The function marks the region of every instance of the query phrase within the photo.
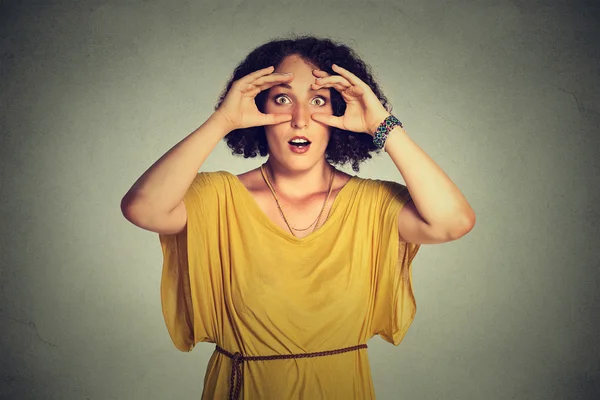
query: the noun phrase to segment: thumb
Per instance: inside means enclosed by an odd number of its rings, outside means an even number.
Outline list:
[[[341,129],[344,129],[341,122],[342,118],[340,117],[335,116],[327,114],[319,113],[315,113],[311,115],[312,119],[318,122],[331,126]]]

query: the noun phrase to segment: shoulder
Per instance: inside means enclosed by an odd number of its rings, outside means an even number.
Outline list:
[[[365,178],[355,177],[357,181],[357,186],[363,191],[365,195],[371,195],[382,198],[397,197],[403,197],[408,194],[408,190],[406,186],[398,182],[373,178]]]
[[[403,195],[408,194],[408,190],[406,186],[398,182],[383,180],[378,180],[378,185],[384,194],[394,195],[392,196],[399,195]]]
[[[226,171],[212,171],[208,172],[206,171],[198,172],[193,181],[194,185],[216,185],[221,184],[228,181],[233,175]]]
[[[205,196],[213,193],[216,195],[225,191],[227,187],[231,185],[231,178],[234,177],[231,173],[224,171],[217,171],[207,172],[203,171],[197,173],[192,182],[187,193],[190,195],[201,196],[199,195]]]
[[[260,168],[255,168],[257,169],[250,170],[238,175],[234,176],[251,192],[259,190],[264,186],[263,178],[260,172]]]

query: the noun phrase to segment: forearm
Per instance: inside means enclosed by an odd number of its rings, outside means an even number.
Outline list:
[[[153,164],[133,185],[123,198],[121,203],[121,207],[124,213],[163,214],[170,212],[179,205],[201,166],[218,143],[230,130],[228,124],[215,112],[201,126],[178,143]]]
[[[403,177],[416,208],[423,219],[431,226],[435,226],[450,231],[468,226],[474,222],[474,212],[458,188],[443,171],[408,135],[403,128],[395,127],[390,133],[385,144],[385,150],[389,155]]]

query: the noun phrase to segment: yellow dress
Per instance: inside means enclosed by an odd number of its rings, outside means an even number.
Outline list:
[[[241,181],[228,171],[198,173],[184,199],[188,215],[187,229],[176,235],[159,235],[163,256],[161,295],[164,319],[173,343],[180,351],[190,351],[198,341],[214,343],[231,354],[238,352],[245,357],[311,353],[344,348],[364,344],[376,334],[397,347],[415,317],[416,306],[412,288],[411,262],[420,246],[399,241],[397,219],[400,209],[410,198],[407,188],[399,183],[352,177],[336,196],[327,220],[318,230],[303,238],[297,238],[280,228],[265,215]],[[375,399],[367,348],[360,348],[352,351],[317,357],[243,361],[240,399],[327,399]],[[202,399],[229,399],[233,359],[215,349],[206,369]]]

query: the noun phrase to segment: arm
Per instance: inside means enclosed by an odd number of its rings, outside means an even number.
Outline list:
[[[443,171],[408,135],[404,129],[397,126],[390,133],[385,144],[385,150],[389,155],[404,179],[412,199],[403,208],[399,213],[398,226],[400,237],[404,242],[423,244],[442,243],[458,239],[468,233],[473,227],[475,223],[475,213],[458,188]]]
[[[446,242],[460,238],[471,230],[475,222],[475,214],[460,191],[435,162],[421,149],[410,138],[402,128],[396,127],[390,132],[385,145],[385,149],[392,159],[405,181],[412,198],[399,213],[398,226],[400,237],[403,241],[417,244]],[[354,74],[334,63],[331,69],[340,75],[330,75],[327,71],[314,70],[313,74],[317,78],[312,85],[314,89],[331,87],[339,92],[346,103],[346,110],[342,117],[320,113],[312,113],[312,118],[316,121],[345,130],[367,133],[373,136],[379,124],[390,115],[369,86]]]
[[[220,140],[231,130],[225,118],[215,111],[205,123],[178,143],[153,164],[133,185],[121,200],[121,209],[125,218],[137,226],[151,231],[168,234],[177,233],[185,227],[187,216],[183,199],[187,191],[201,166]]]
[[[258,110],[255,100],[256,95],[262,91],[282,82],[289,81],[294,77],[290,74],[272,73],[275,67],[271,66],[251,73],[233,82],[221,104],[206,122],[171,149],[149,168],[135,183],[123,198],[121,204],[122,213],[129,221],[142,228],[164,234],[174,234],[183,230],[187,222],[187,212],[183,200],[201,166],[220,140],[230,131],[248,127],[282,123],[291,120],[291,114],[264,114]]]

